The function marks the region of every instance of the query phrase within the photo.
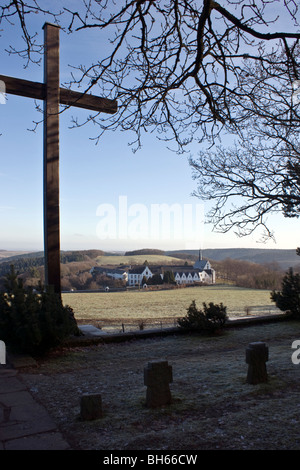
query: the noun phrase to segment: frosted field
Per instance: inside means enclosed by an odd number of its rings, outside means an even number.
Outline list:
[[[247,315],[246,308],[251,316],[281,313],[270,299],[270,291],[240,288],[229,286],[216,286],[182,288],[169,290],[151,291],[142,290],[138,291],[86,293],[63,293],[63,302],[73,308],[77,321],[83,323],[93,323],[106,329],[113,328],[121,328],[122,324],[131,329],[138,329],[142,321],[146,327],[156,327],[160,325],[169,326],[174,326],[178,317],[185,316],[190,303],[195,299],[197,307],[201,308],[203,302],[223,303],[227,308],[227,313],[230,318],[242,317]]]

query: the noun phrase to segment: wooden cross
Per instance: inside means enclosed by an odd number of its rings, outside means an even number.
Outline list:
[[[117,105],[116,101],[61,88],[59,82],[59,33],[60,29],[56,24],[44,23],[44,84],[0,75],[0,79],[5,83],[5,89],[6,93],[32,98],[44,101],[44,241],[45,263],[45,285],[53,286],[56,293],[61,294],[60,253],[60,231],[59,196],[59,104],[78,107],[111,114],[117,113]]]

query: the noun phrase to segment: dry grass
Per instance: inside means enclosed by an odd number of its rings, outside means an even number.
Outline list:
[[[178,289],[157,291],[147,291],[143,290],[122,292],[78,293],[63,294],[63,302],[71,306],[79,323],[93,323],[106,329],[115,329],[120,330],[122,323],[125,324],[126,330],[138,329],[138,324],[142,321],[149,327],[156,327],[162,324],[166,326],[174,326],[178,318],[184,316],[191,302],[195,299],[197,306],[201,308],[203,302],[223,303],[227,308],[228,315],[233,318],[246,315],[245,308],[250,308],[250,315],[256,315],[274,313],[279,312],[270,298],[270,291],[240,288],[233,286],[227,286],[213,285],[215,286],[190,287]]]
[[[187,261],[192,264],[190,261],[170,256],[150,254],[144,254],[142,255],[131,255],[127,256],[117,255],[107,255],[96,257],[97,265],[101,266],[106,265],[114,265],[119,266],[120,264],[127,265],[143,265],[146,260],[150,265],[183,265],[185,261]]]
[[[17,256],[25,255],[31,252],[23,251],[14,251],[0,250],[0,261],[5,261],[7,257],[8,258],[10,257]]]
[[[73,448],[88,450],[142,450],[265,449],[300,449],[300,367],[291,362],[292,342],[300,337],[300,323],[291,322],[260,325],[225,331],[223,335],[213,337],[189,336],[175,336],[156,339],[146,339],[117,344],[113,343],[87,347],[79,347],[54,353],[39,362],[37,369],[28,370],[21,375],[36,398],[44,404]],[[172,405],[153,410],[145,407],[146,388],[143,383],[143,370],[148,362],[157,359],[166,359],[173,368],[173,382],[170,386],[173,400]],[[246,383],[247,367],[245,360],[245,348],[251,341],[264,341],[269,345],[268,383],[253,386]],[[84,393],[102,393],[104,417],[95,421],[84,422],[79,419],[79,398]]]

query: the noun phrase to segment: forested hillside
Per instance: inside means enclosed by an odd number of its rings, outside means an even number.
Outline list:
[[[204,250],[202,254],[204,259],[209,259],[216,272],[217,283],[228,283],[243,287],[263,289],[280,289],[282,277],[293,260],[295,266],[299,264],[300,259],[294,250],[252,250]],[[143,263],[146,259],[151,260],[150,264],[167,264],[167,257],[171,263],[179,264],[176,260],[182,260],[182,264],[188,264],[192,265],[199,255],[198,250],[188,251],[189,250],[166,252],[160,250],[144,249],[127,252],[125,254],[107,253],[101,250],[63,251],[61,255],[61,265],[62,287],[63,291],[78,290],[99,290],[105,286],[116,287],[125,286],[121,281],[115,281],[103,275],[93,276],[90,272],[91,268],[97,265],[110,264],[117,266],[129,260],[129,265],[133,262]],[[20,275],[25,285],[37,286],[39,282],[44,282],[44,261],[43,252],[29,254],[0,259],[0,281],[3,286],[3,278],[9,271],[12,264]],[[259,259],[259,263],[248,260]],[[143,261],[135,261],[138,259]]]
[[[40,279],[43,281],[44,252],[38,252],[22,255],[18,255],[0,259],[0,279],[10,271],[10,266],[14,265],[15,271],[25,276],[23,277],[27,280],[31,278],[36,281],[36,279]],[[99,256],[102,256],[106,253],[101,250],[86,250],[82,251],[61,251],[61,261],[62,265],[66,265],[70,263],[87,263],[87,266],[83,266],[83,269],[88,266],[96,264],[94,260]],[[43,269],[36,269],[41,268]]]
[[[300,258],[296,253],[296,246],[295,249],[266,249],[246,248],[206,249],[202,250],[202,255],[204,259],[208,259],[211,261],[221,261],[227,259],[233,259],[261,264],[265,264],[276,263],[282,269],[286,270],[290,267],[300,267]],[[180,251],[167,251],[166,254],[174,256],[179,257],[185,257],[189,256],[193,259],[197,259],[199,255],[199,250],[182,250]]]

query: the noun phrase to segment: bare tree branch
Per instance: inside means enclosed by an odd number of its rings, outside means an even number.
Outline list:
[[[293,86],[300,79],[299,66],[300,49],[299,2],[295,0],[276,1],[272,0],[225,0],[221,3],[211,0],[89,0],[61,3],[61,12],[46,11],[34,0],[6,0],[0,8],[0,25],[18,23],[26,46],[20,52],[11,47],[10,52],[18,53],[29,62],[34,60],[41,47],[29,27],[31,15],[37,13],[50,17],[71,34],[75,34],[79,31],[99,30],[99,37],[109,37],[106,48],[101,50],[97,62],[80,65],[74,64],[68,86],[81,86],[87,91],[96,88],[96,93],[118,101],[119,109],[116,115],[105,118],[101,115],[88,116],[83,123],[74,118],[73,125],[78,126],[93,122],[97,129],[95,140],[99,141],[104,132],[120,129],[134,134],[133,149],[139,149],[144,132],[152,132],[180,152],[189,150],[192,142],[203,146],[199,158],[190,160],[198,183],[197,193],[200,198],[215,201],[210,217],[215,226],[224,230],[236,228],[239,234],[251,233],[257,226],[263,226],[270,237],[265,218],[274,211],[282,211],[287,216],[297,216],[300,210],[299,175],[299,103],[293,101]],[[226,134],[238,141],[235,148],[216,147],[217,139],[223,139]]]
[[[31,0],[27,1],[19,0],[12,0],[0,7],[0,25],[5,25],[5,22],[15,27],[19,24],[22,35],[22,38],[24,42],[25,48],[21,50],[17,50],[11,44],[7,52],[10,54],[16,54],[21,56],[26,61],[25,66],[26,67],[31,63],[39,63],[41,59],[40,54],[43,54],[43,44],[37,42],[37,32],[30,32],[28,24],[31,21],[27,18],[33,14],[41,14],[46,15],[56,23],[58,23],[58,19],[62,12],[55,12],[48,10],[42,8],[37,0]]]

